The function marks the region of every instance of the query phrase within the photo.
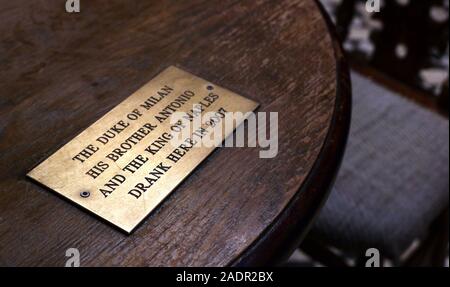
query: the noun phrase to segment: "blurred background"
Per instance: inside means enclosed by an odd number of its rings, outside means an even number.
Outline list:
[[[320,0],[336,26],[337,31],[343,42],[343,46],[353,65],[357,65],[361,68],[368,67],[396,81],[423,92],[422,96],[429,97],[428,104],[433,104],[448,114],[448,81],[449,59],[449,25],[448,20],[449,0],[388,0],[380,1],[380,12],[368,12],[366,8],[366,1],[356,0]]]
[[[449,105],[448,79],[449,75],[449,37],[448,32],[449,0],[386,0],[382,1],[350,0],[319,0],[335,26],[351,68],[353,106],[351,128],[346,151],[335,185],[316,222],[298,250],[291,256],[287,266],[449,266],[448,256],[449,240],[449,123],[448,119]],[[379,2],[379,10],[368,8],[368,2]]]

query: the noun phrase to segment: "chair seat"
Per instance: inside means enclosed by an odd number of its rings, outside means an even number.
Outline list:
[[[415,239],[424,237],[429,225],[448,204],[449,196],[449,120],[429,111],[353,72],[352,76],[353,90],[353,103],[352,124],[345,156],[333,189],[327,201],[310,233],[313,238],[318,238],[336,247],[361,255],[368,248],[374,247],[380,250],[381,255],[395,260],[406,250]]]

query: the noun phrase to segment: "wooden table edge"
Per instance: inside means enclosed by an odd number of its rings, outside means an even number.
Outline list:
[[[326,201],[340,166],[344,153],[350,128],[351,110],[351,83],[348,65],[343,53],[334,25],[321,4],[316,0],[316,4],[322,15],[326,24],[333,43],[336,62],[336,95],[335,106],[326,139],[316,160],[309,174],[300,188],[284,209],[278,216],[250,246],[246,249],[233,261],[228,265],[233,266],[258,266],[275,265],[283,262],[299,245],[314,222],[315,218]]]

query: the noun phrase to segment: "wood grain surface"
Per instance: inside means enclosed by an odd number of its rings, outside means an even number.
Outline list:
[[[264,237],[269,227],[273,227],[294,198],[303,202],[304,213],[313,214],[327,193],[312,189],[302,198],[302,189],[314,166],[320,171],[327,163],[316,164],[320,153],[326,144],[342,149],[342,143],[327,142],[327,136],[336,113],[339,77],[335,44],[317,4],[313,0],[253,1],[137,1],[82,1],[81,13],[69,14],[65,12],[63,0],[53,1],[0,0],[0,266],[64,266],[66,249],[73,247],[80,249],[82,266],[218,266],[234,264],[266,264],[264,256],[259,262],[239,259],[263,239],[267,242],[275,237]],[[279,153],[274,159],[260,159],[256,148],[219,148],[206,160],[130,235],[126,234],[66,201],[47,189],[26,178],[26,173],[169,65],[175,65],[260,103],[259,111],[279,112]],[[303,218],[290,217],[286,224],[313,220],[310,216]],[[296,230],[288,229],[289,235],[299,238],[307,229]],[[281,237],[281,228],[274,233]],[[340,135],[347,133],[344,125]]]

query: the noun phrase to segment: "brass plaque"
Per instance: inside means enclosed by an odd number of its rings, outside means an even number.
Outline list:
[[[213,151],[216,146],[203,144],[202,140],[208,138],[214,140],[219,144],[246,118],[235,120],[235,125],[229,126],[220,123],[224,113],[237,112],[247,113],[254,110],[259,105],[254,102],[175,67],[170,66],[85,130],[28,173],[30,177],[129,233],[185,178]],[[221,136],[215,137],[220,131]]]

